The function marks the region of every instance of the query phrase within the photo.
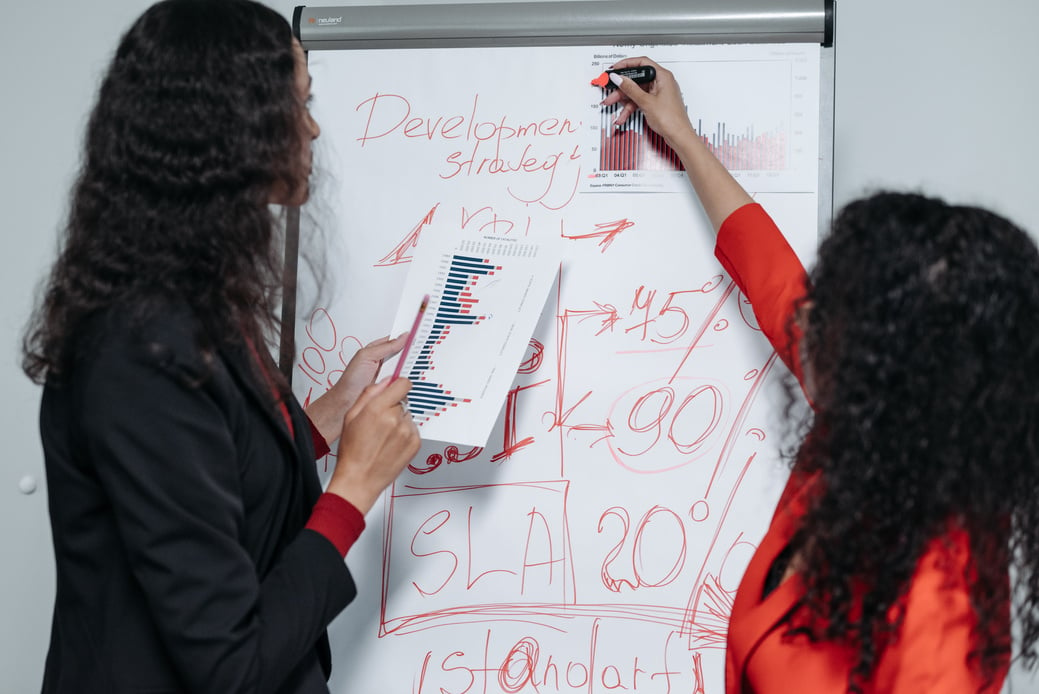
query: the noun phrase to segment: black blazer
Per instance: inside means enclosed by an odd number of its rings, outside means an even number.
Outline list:
[[[57,574],[53,625],[42,690],[46,693],[268,692],[302,694],[327,691],[329,660],[325,628],[357,593],[340,554],[326,538],[303,527],[320,492],[309,423],[295,399],[288,404],[295,436],[291,436],[268,388],[257,379],[246,347],[223,349],[207,361],[196,347],[190,313],[182,307],[136,328],[115,309],[92,321],[82,338],[92,347],[60,384],[45,386],[40,419]]]

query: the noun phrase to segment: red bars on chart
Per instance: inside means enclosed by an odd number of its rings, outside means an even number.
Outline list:
[[[620,129],[614,129],[613,124],[617,108],[602,109],[599,171],[681,171],[685,169],[674,152],[665,143],[662,137],[646,125],[642,112],[634,113]],[[697,131],[706,145],[729,171],[744,170],[780,171],[788,168],[788,135],[782,128],[757,134],[752,127],[747,127],[740,133],[731,132],[725,122],[718,122],[713,133],[705,135],[702,121],[697,121]]]

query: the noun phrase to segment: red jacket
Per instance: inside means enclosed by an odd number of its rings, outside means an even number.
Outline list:
[[[786,616],[803,593],[803,585],[796,575],[782,582],[762,600],[765,577],[778,554],[787,546],[804,512],[811,490],[811,480],[793,471],[768,530],[748,566],[735,597],[729,624],[726,658],[726,694],[767,694],[776,693],[835,694],[845,692],[856,654],[849,649],[829,642],[811,643],[806,637],[784,638]],[[975,621],[964,571],[970,560],[969,539],[964,531],[953,531],[930,544],[918,564],[906,597],[904,621],[894,642],[880,654],[878,664],[864,694],[995,694],[1000,691],[1009,663],[1009,657],[995,681],[986,688],[966,660],[973,646],[972,629]],[[801,378],[796,334],[789,333],[786,326],[799,298],[803,296],[806,278],[802,265],[768,215],[755,203],[736,210],[721,226],[715,254],[752,303],[758,323],[782,359]]]

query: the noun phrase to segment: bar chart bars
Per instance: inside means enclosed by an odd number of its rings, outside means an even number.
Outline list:
[[[819,71],[817,46],[751,44],[707,47],[645,47],[644,55],[650,55],[678,81],[691,123],[708,150],[738,179],[755,192],[810,192],[818,186]],[[612,93],[603,88],[586,124],[586,146],[593,155],[589,171],[583,176],[582,192],[686,192],[688,184],[682,163],[638,109],[617,123],[618,116],[631,106],[624,101],[603,105],[602,101]],[[605,55],[601,63],[593,62],[593,70],[611,66]]]
[[[455,238],[446,230],[420,245],[408,276],[393,328],[397,334],[404,329],[418,297],[429,295],[429,303],[419,322],[412,348],[404,358],[401,373],[413,383],[405,404],[424,438],[476,446],[484,445],[499,415],[509,389],[529,344],[529,339],[541,315],[544,302],[558,272],[560,258],[557,247],[489,236]]]
[[[641,112],[634,114],[622,129],[610,132],[617,108],[603,109],[602,118],[599,171],[684,171],[684,167],[674,151],[669,148],[660,135],[647,126]],[[711,132],[705,132],[703,119],[697,119],[696,129],[705,144],[728,170],[782,171],[788,168],[788,139],[786,131],[779,128],[763,133],[755,133],[753,126],[746,126],[740,131],[734,131],[724,122],[715,123]]]
[[[407,397],[408,410],[419,424],[461,403],[471,402],[470,398],[458,397],[438,383],[428,380],[434,364],[437,350],[455,326],[476,326],[486,318],[477,311],[480,301],[474,294],[477,283],[483,278],[492,276],[503,268],[485,258],[457,253],[444,257],[439,275],[443,278],[443,287],[435,301],[432,313],[425,316],[419,334],[425,336],[406,370],[407,377],[413,382],[413,387]]]

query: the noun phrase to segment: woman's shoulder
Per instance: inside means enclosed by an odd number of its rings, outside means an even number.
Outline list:
[[[139,368],[164,370],[190,380],[203,379],[212,369],[214,351],[208,344],[199,322],[186,302],[174,300],[159,300],[143,304],[114,304],[96,312],[85,321],[82,332],[83,350],[74,371],[96,369],[107,371],[112,369],[125,370]]]

